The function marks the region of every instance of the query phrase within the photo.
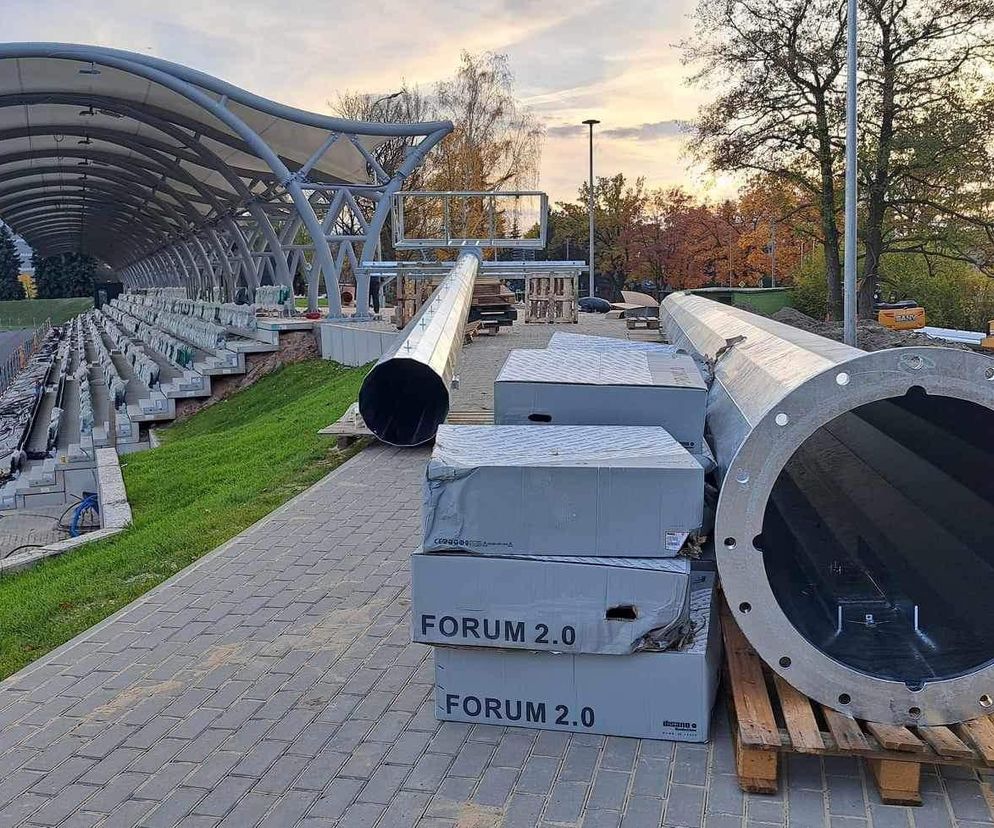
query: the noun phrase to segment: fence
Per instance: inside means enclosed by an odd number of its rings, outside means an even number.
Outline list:
[[[29,338],[25,339],[0,366],[0,396],[4,393],[16,377],[27,365],[29,361],[45,340],[52,326],[49,318],[36,328]]]

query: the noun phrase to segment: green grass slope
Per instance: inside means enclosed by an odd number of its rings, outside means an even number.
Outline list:
[[[317,430],[337,419],[356,398],[365,369],[346,369],[326,361],[314,360],[283,368],[238,394],[162,432],[163,445],[154,450],[122,457],[123,472],[135,525],[116,537],[92,544],[28,570],[0,578],[0,678],[6,677],[109,615],[235,535],[313,483],[346,458],[333,449],[333,438],[317,435]]]
[[[0,330],[7,330],[34,327],[49,319],[53,325],[58,325],[91,308],[94,304],[90,298],[64,298],[62,299],[43,299],[8,301],[0,301]]]

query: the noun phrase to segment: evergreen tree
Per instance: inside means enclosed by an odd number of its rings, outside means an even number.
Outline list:
[[[0,231],[0,301],[17,300],[24,299],[25,295],[23,286],[18,279],[21,268],[21,261],[12,234],[6,226],[1,226]]]
[[[91,257],[80,253],[68,253],[44,258],[35,258],[35,280],[39,298],[86,297],[92,295],[94,282],[95,262]]]

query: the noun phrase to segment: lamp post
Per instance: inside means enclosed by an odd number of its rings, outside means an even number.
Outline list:
[[[844,309],[844,343],[857,348],[857,328],[856,324],[857,302],[857,280],[856,275],[857,253],[857,81],[857,37],[858,31],[857,0],[848,0],[847,67],[847,109],[845,219],[844,289],[843,293]]]
[[[589,127],[589,252],[589,296],[594,297],[594,251],[595,209],[593,128],[601,122],[596,119],[588,119],[582,122]]]

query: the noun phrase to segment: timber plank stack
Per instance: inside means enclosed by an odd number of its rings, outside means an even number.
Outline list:
[[[495,334],[503,327],[510,327],[517,318],[517,312],[514,307],[516,299],[512,291],[503,284],[499,279],[478,277],[474,285],[472,302],[468,319],[469,323],[479,322],[482,329]]]

